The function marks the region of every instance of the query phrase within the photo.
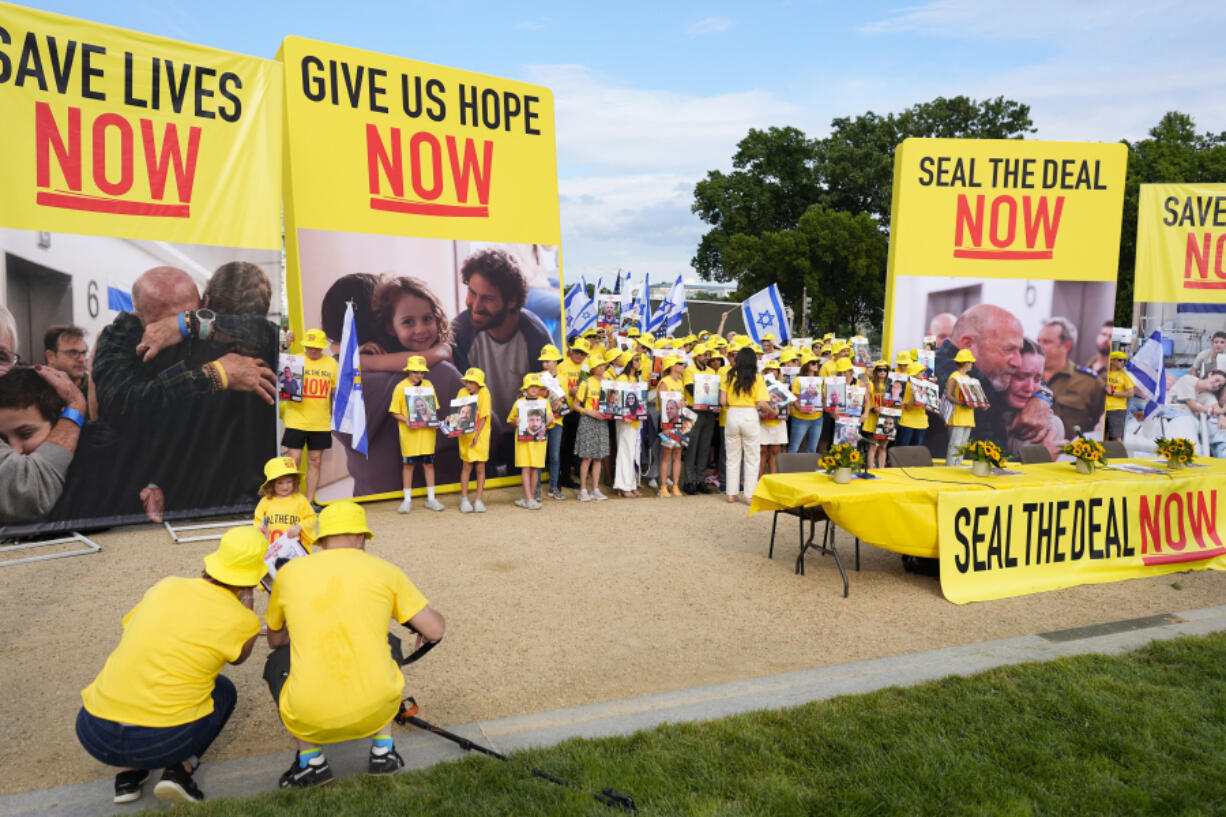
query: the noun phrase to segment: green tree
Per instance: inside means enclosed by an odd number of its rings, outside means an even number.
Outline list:
[[[1129,149],[1121,232],[1118,281],[1115,306],[1115,321],[1118,326],[1132,326],[1136,256],[1139,186],[1144,183],[1173,183],[1226,182],[1226,132],[1197,134],[1193,118],[1185,113],[1170,111],[1149,131],[1149,138],[1132,143],[1125,142]]]

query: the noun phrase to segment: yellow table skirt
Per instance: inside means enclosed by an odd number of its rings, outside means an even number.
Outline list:
[[[937,497],[943,491],[972,491],[1005,490],[1016,487],[1051,486],[1055,491],[1063,484],[1079,484],[1088,481],[1141,481],[1167,478],[1100,468],[1090,475],[1077,474],[1073,463],[1049,463],[1030,465],[1007,463],[1008,470],[1022,472],[1015,476],[974,477],[968,467],[942,466],[874,470],[872,480],[853,479],[848,485],[838,485],[825,472],[773,474],[762,477],[757,484],[750,512],[782,510],[791,508],[821,506],[836,524],[864,542],[902,554],[939,559]],[[1226,477],[1226,460],[1199,458],[1195,464],[1205,466],[1174,473],[1201,476],[1216,472]],[[1117,461],[1158,467],[1153,458]]]

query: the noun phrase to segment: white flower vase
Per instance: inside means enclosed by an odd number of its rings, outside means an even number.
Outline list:
[[[852,475],[852,470],[848,467],[841,468],[837,468],[833,471],[832,478],[836,484],[846,484],[850,483]]]
[[[978,477],[985,477],[991,475],[992,466],[990,462],[984,461],[974,461],[972,464],[972,473]]]

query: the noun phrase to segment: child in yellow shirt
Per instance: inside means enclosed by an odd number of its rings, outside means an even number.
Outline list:
[[[959,465],[963,459],[958,449],[967,443],[975,426],[975,409],[964,401],[957,381],[969,379],[969,374],[975,363],[975,357],[969,349],[961,349],[954,358],[956,368],[945,383],[946,396],[954,406],[952,415],[947,423],[948,439],[946,458],[946,465]]]
[[[416,355],[409,358],[404,368],[408,374],[395,388],[389,411],[399,422],[399,439],[403,465],[402,479],[404,498],[398,509],[399,513],[410,513],[412,505],[411,493],[415,465],[422,465],[426,484],[427,500],[424,506],[433,511],[441,511],[445,508],[435,497],[435,478],[434,459],[437,431],[434,427],[413,427],[426,418],[425,411],[438,407],[432,384],[424,378],[428,369],[424,356]],[[410,406],[406,392],[410,386],[429,389],[426,398],[414,398],[414,405]]]
[[[491,402],[490,393],[484,382],[484,371],[472,366],[463,374],[462,387],[456,398],[477,395],[476,414],[476,427],[472,433],[459,435],[459,450],[461,461],[461,502],[459,508],[461,513],[483,513],[486,509],[483,499],[486,471],[485,465],[489,457]],[[471,504],[468,497],[470,474],[476,468],[476,500]]]
[[[515,465],[521,469],[521,480],[525,498],[515,500],[514,504],[519,507],[535,510],[540,509],[541,504],[536,498],[539,482],[540,470],[544,467],[547,450],[547,430],[554,420],[539,373],[529,373],[524,376],[522,387],[525,396],[516,402],[507,420],[508,424],[516,428]],[[519,424],[521,412],[526,412],[525,433],[520,433]],[[527,401],[538,401],[544,403],[543,408],[527,408]],[[520,439],[526,435],[531,439]]]
[[[311,504],[300,490],[301,473],[292,457],[285,456],[269,459],[264,468],[266,480],[261,489],[262,497],[254,510],[254,523],[261,531],[270,544],[284,535],[299,540],[308,552],[315,539],[317,516]]]

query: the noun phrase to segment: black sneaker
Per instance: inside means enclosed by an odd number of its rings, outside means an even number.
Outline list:
[[[405,763],[394,747],[381,754],[376,754],[373,748],[369,756],[368,773],[373,775],[393,773],[404,767]]]
[[[280,788],[297,787],[306,787],[325,784],[331,782],[334,778],[326,758],[313,758],[306,767],[300,767],[297,753],[295,753],[291,766],[279,779]]]
[[[154,789],[155,796],[162,800],[173,803],[190,803],[202,801],[205,797],[196,784],[191,774],[184,769],[180,763],[165,769]]]
[[[142,795],[142,789],[151,774],[148,770],[129,770],[116,774],[114,788],[115,792],[113,800],[114,803],[128,803],[139,799]]]

